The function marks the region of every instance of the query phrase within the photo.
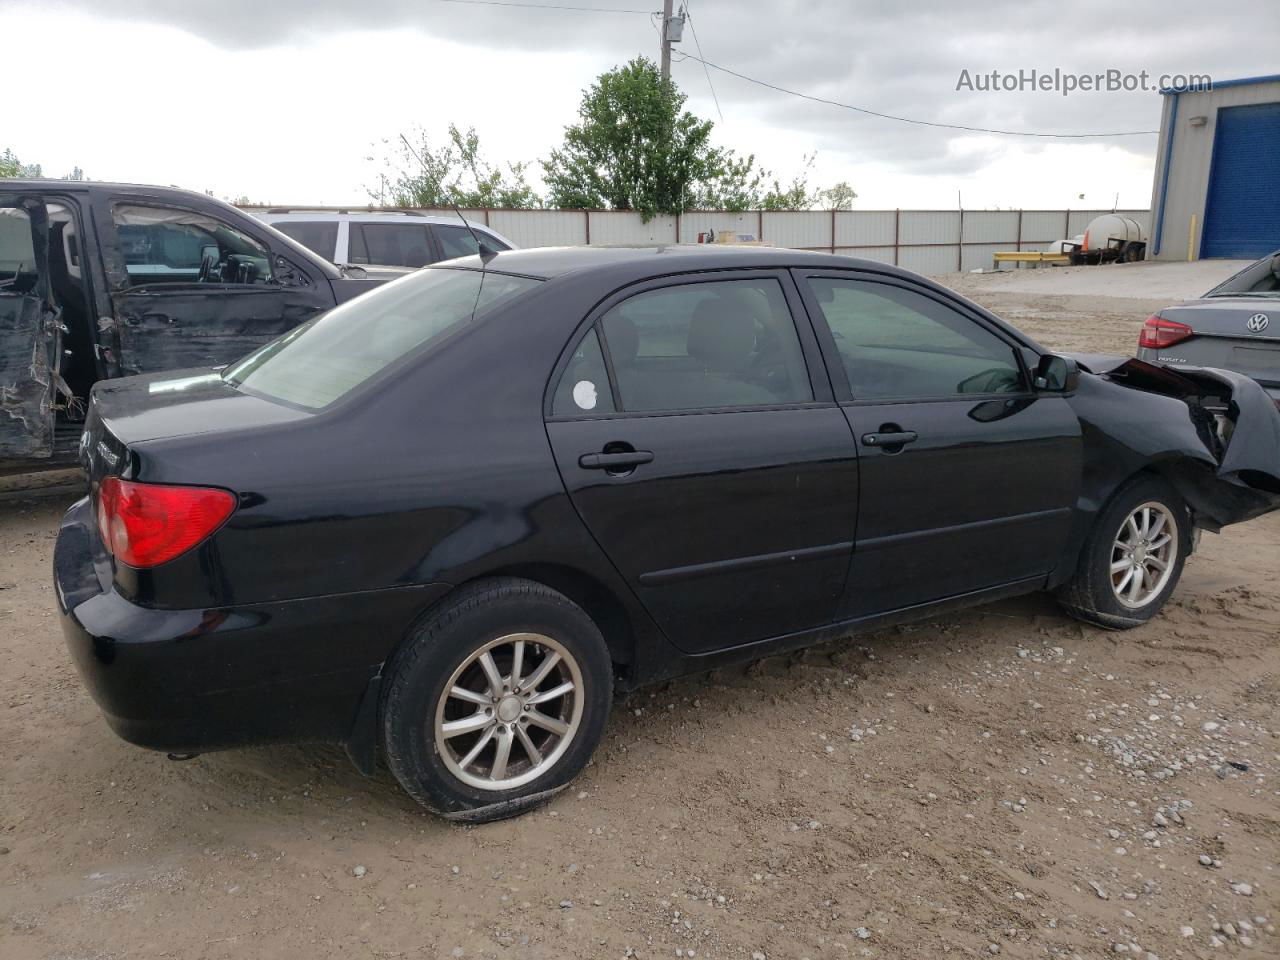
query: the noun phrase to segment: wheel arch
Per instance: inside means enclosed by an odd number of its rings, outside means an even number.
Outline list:
[[[538,583],[557,591],[581,608],[596,625],[605,640],[616,673],[626,670],[634,661],[636,644],[631,616],[621,599],[598,578],[577,568],[562,564],[550,563],[522,563],[499,568],[469,582],[498,578],[516,578]],[[447,593],[442,602],[449,598]]]

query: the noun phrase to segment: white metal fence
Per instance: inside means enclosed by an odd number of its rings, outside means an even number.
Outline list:
[[[666,244],[696,241],[698,234],[711,230],[752,234],[767,244],[842,254],[897,265],[926,275],[992,267],[992,253],[1007,250],[1044,250],[1052,243],[1081,234],[1092,219],[1108,210],[911,210],[691,212],[676,216],[658,216],[645,223],[638,213],[613,211],[478,209],[462,211],[470,218],[489,225],[521,247],[604,244]],[[1148,227],[1149,210],[1119,210],[1124,214]],[[452,215],[452,211],[422,210],[426,213]],[[368,209],[344,208],[353,214]]]

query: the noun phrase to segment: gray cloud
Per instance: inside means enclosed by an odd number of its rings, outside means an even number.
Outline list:
[[[770,83],[883,112],[946,123],[1045,132],[1155,130],[1159,123],[1160,98],[1155,93],[980,93],[955,90],[961,70],[1016,72],[1019,68],[1093,73],[1115,68],[1134,73],[1207,73],[1219,79],[1273,72],[1269,49],[1246,40],[1280,29],[1280,9],[1273,0],[1235,0],[1220,11],[1189,0],[1147,4],[1049,0],[990,0],[982,3],[801,0],[750,3],[727,0],[689,0],[705,58]],[[423,35],[425,57],[434,38],[493,49],[496,60],[476,62],[491,78],[503,50],[561,51],[590,50],[624,61],[639,53],[656,57],[657,37],[652,19],[644,14],[536,11],[425,0],[224,0],[212,7],[180,0],[63,0],[97,15],[172,25],[227,49],[253,49],[342,31],[411,28]],[[795,133],[796,155],[815,149],[852,162],[891,162],[907,173],[960,175],[978,169],[1002,148],[949,155],[948,144],[963,133],[896,123],[790,97],[712,70],[711,77],[727,121],[720,138],[746,154],[752,145],[732,142],[733,120],[750,118]],[[713,115],[702,65],[689,58],[675,65],[672,72],[703,113]],[[1100,139],[1146,157],[1155,152],[1155,136]],[[643,10],[658,0],[562,0],[583,5]],[[697,52],[687,28],[679,52]]]

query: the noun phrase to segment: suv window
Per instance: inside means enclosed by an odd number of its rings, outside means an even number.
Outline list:
[[[271,223],[273,227],[324,258],[331,261],[335,258],[338,230],[338,222],[310,221],[286,221]]]
[[[36,286],[37,278],[31,221],[27,212],[15,206],[0,207],[0,292],[27,293]]]
[[[833,337],[855,399],[936,398],[964,395],[1018,392],[1025,388],[1022,372],[1012,347],[971,319],[940,302],[915,291],[884,283],[827,278],[812,278],[808,281]]]
[[[131,285],[180,282],[184,283],[201,282],[241,285],[260,285],[272,282],[270,255],[260,244],[218,219],[179,208],[123,204],[113,206],[113,216]]]
[[[769,278],[683,284],[644,292],[613,307],[600,321],[624,411],[652,411],[763,406],[811,401],[813,396],[795,326],[779,281]]]
[[[470,230],[462,226],[442,225],[436,224],[432,228],[441,247],[443,260],[478,254],[478,245]],[[497,252],[510,249],[508,245],[498,240],[492,234],[475,227],[476,234],[484,241],[486,246]]]
[[[410,274],[340,305],[275,340],[228,368],[223,376],[230,384],[312,410],[332,403],[405,356],[438,341],[467,323],[480,321],[498,305],[535,288],[541,281],[490,272],[446,269],[429,269]]]
[[[590,413],[614,413],[614,404],[607,371],[596,330],[592,327],[580,342],[562,376],[553,399],[552,415],[570,417]]]
[[[352,221],[349,225],[349,249],[348,258],[351,263],[395,266],[420,267],[433,262],[426,225],[418,223],[363,223]]]

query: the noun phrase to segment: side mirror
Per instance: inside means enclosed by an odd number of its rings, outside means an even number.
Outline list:
[[[1034,385],[1037,390],[1062,393],[1071,392],[1077,388],[1079,380],[1079,368],[1076,361],[1059,355],[1048,354],[1041,356],[1036,368],[1034,379]]]

